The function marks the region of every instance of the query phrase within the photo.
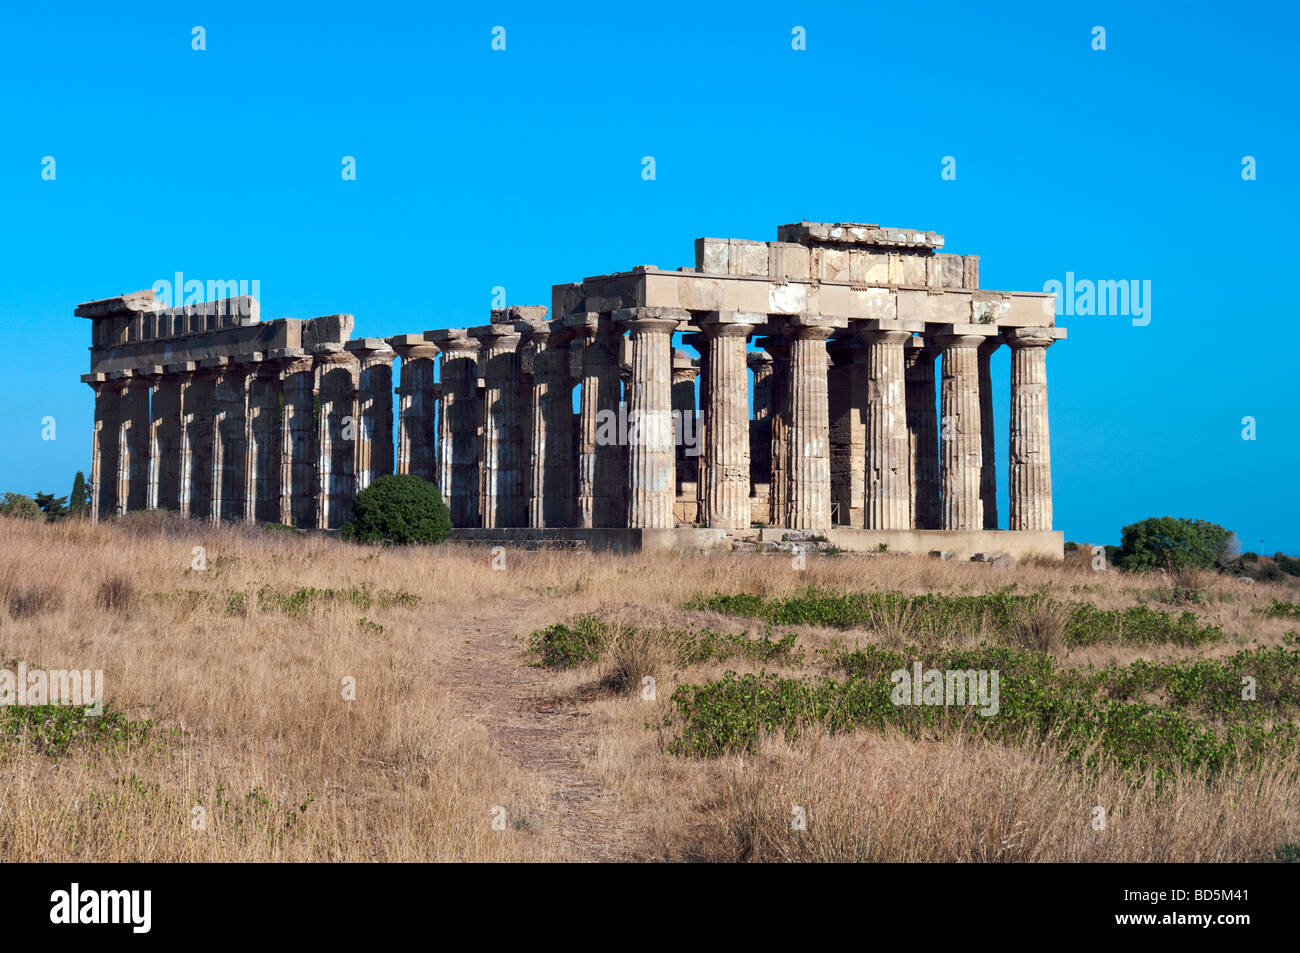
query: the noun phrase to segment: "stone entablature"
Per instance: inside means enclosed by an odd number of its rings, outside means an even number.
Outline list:
[[[93,321],[90,383],[96,393],[93,483],[95,517],[158,506],[216,520],[265,519],[332,530],[349,518],[355,494],[384,472],[415,473],[440,485],[458,527],[668,529],[687,521],[735,533],[757,523],[817,533],[838,525],[885,532],[990,530],[998,527],[990,356],[1004,343],[1011,347],[1010,530],[1051,530],[1051,490],[1044,351],[1060,338],[1051,294],[980,289],[978,256],[946,254],[938,233],[857,223],[799,223],[778,227],[778,242],[698,238],[695,266],[669,271],[649,266],[554,286],[551,304],[493,309],[486,325],[350,341],[351,315],[261,322],[256,301],[246,297],[177,309],[164,309],[151,291],[81,304],[76,313]],[[697,360],[672,348],[678,332],[701,353]],[[393,440],[393,394],[398,394],[396,449]]]

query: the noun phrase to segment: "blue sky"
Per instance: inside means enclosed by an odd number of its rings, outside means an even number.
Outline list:
[[[260,281],[263,318],[354,312],[359,336],[485,323],[495,285],[515,304],[550,302],[550,285],[642,264],[691,265],[696,236],[774,239],[776,224],[797,220],[862,221],[938,230],[951,252],[980,254],[983,287],[1035,291],[1054,278],[1150,280],[1151,323],[1136,327],[1128,316],[1062,316],[1070,338],[1048,351],[1056,526],[1077,541],[1117,542],[1122,524],[1161,514],[1212,519],[1238,532],[1245,549],[1300,552],[1296,380],[1277,356],[1292,346],[1297,296],[1290,226],[1297,220],[1295,35],[1300,19],[1293,4],[792,4],[529,5],[177,3],[6,5],[0,13],[0,354],[0,490],[68,492],[75,469],[89,470],[93,394],[78,378],[88,369],[89,323],[72,315],[76,303],[142,288],[172,276]],[[994,357],[1003,520],[1008,355]],[[357,180],[341,179],[342,156],[357,158]],[[206,51],[191,50],[193,26],[206,28]],[[506,51],[491,50],[493,26],[506,28]],[[43,417],[56,418],[56,440],[41,440]],[[42,180],[42,157],[55,157],[56,180]],[[1242,157],[1255,157],[1256,180],[1242,180]],[[793,27],[806,28],[806,50],[792,50]],[[943,156],[956,159],[956,179],[941,179]],[[1256,440],[1242,440],[1244,416],[1256,418]],[[1105,27],[1106,50],[1092,50],[1094,26]],[[640,176],[645,155],[655,157],[656,180]]]

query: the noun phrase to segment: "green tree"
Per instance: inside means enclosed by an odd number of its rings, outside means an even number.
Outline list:
[[[67,497],[56,497],[51,493],[37,492],[33,500],[45,516],[47,521],[54,522],[68,515]]]
[[[90,488],[85,479],[83,472],[79,470],[76,473],[68,504],[68,515],[75,517],[84,517],[89,515],[89,508],[91,500]]]
[[[43,519],[44,515],[39,507],[33,499],[22,494],[6,492],[0,502],[0,515],[36,520]]]
[[[1235,541],[1235,534],[1221,526],[1206,521],[1167,517],[1147,519],[1124,527],[1116,564],[1129,571],[1146,571],[1156,569],[1172,571],[1195,568],[1219,568],[1231,559]]]
[[[451,523],[449,510],[434,484],[413,475],[389,475],[380,477],[356,496],[353,520],[344,526],[341,534],[343,539],[355,542],[400,544],[441,542],[451,534]]]

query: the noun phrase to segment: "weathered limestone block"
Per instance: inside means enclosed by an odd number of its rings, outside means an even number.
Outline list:
[[[1050,454],[1045,356],[1047,347],[1064,336],[1062,329],[1044,328],[1024,328],[1004,332],[1004,340],[1012,348],[1009,468],[1010,508],[1009,530],[1050,530],[1052,525],[1052,504]]]
[[[613,313],[614,321],[629,332],[632,366],[628,420],[628,527],[640,529],[670,529],[674,526],[675,470],[674,431],[671,412],[672,336],[680,322],[687,318],[686,312],[667,309],[624,309]],[[743,337],[740,341],[743,368]]]
[[[318,454],[317,471],[317,528],[333,530],[340,528],[352,518],[356,489],[357,394],[359,367],[356,357],[338,344],[321,344],[311,352],[315,362],[315,387],[319,412],[316,445]]]
[[[941,521],[940,498],[940,465],[936,408],[937,404],[935,361],[941,350],[914,336],[905,346],[904,352],[908,433],[909,437],[909,467],[913,488],[909,525],[917,529],[939,529]]]
[[[399,335],[388,340],[401,360],[400,366],[398,440],[395,465],[397,473],[413,475],[437,483],[435,451],[436,419],[436,360],[440,349],[422,335]]]
[[[480,401],[477,386],[478,341],[469,337],[463,329],[427,332],[426,338],[437,344],[441,352],[441,372],[442,394],[440,400],[438,426],[438,486],[450,508],[453,527],[480,527],[479,437]]]
[[[873,322],[874,327],[860,332],[867,347],[867,428],[866,529],[907,529],[911,527],[912,494],[906,407],[904,347],[912,335],[911,330],[898,327],[897,323]]]

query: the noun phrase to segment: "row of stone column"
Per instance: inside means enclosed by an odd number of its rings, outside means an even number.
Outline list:
[[[294,526],[335,529],[351,518],[355,494],[380,475],[393,472],[391,349],[383,341],[367,340],[321,346],[308,353],[297,349],[166,365],[93,383],[96,401],[92,472],[92,514],[97,518],[145,509],[168,509],[193,518],[279,522]]]
[[[682,389],[693,376],[673,367],[672,336],[693,317],[683,310],[640,308],[580,315],[519,331],[509,325],[433,336],[444,350],[439,482],[449,495],[455,525],[494,528],[532,526],[671,528],[682,454],[674,445],[673,412],[687,409]],[[1054,339],[1051,329],[1020,329],[919,337],[898,322],[876,321],[858,333],[840,363],[847,368],[850,415],[861,410],[860,432],[850,437],[847,465],[861,489],[861,517],[848,522],[869,529],[995,530],[998,526],[989,358],[1004,341],[1013,348],[1009,528],[1033,530],[1051,529],[1051,496],[1044,353]],[[770,463],[770,523],[798,530],[819,531],[831,527],[831,456],[828,339],[833,362],[845,339],[813,318],[792,319],[782,334],[758,339],[771,361],[755,362],[756,410]],[[711,527],[739,530],[751,525],[751,434],[747,343],[759,316],[714,313],[694,316],[700,332],[687,338],[699,351],[702,456],[698,469],[700,521]],[[623,332],[627,332],[631,362],[624,400],[620,363]],[[574,372],[581,386],[576,434],[570,417]],[[618,414],[617,432],[608,424]]]

